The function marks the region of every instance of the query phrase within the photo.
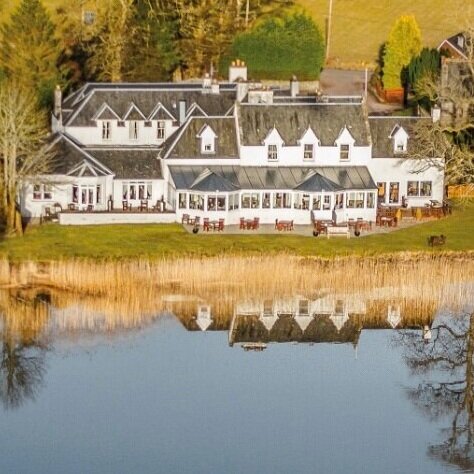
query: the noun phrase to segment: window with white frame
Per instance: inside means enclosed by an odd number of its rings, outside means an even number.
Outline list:
[[[390,182],[389,189],[389,203],[391,204],[398,203],[399,201],[399,183],[397,182]]]
[[[349,158],[350,146],[347,144],[341,144],[340,147],[340,159],[341,161],[345,161],[349,160]]]
[[[268,193],[263,193],[262,206],[262,208],[267,209],[271,207],[271,193],[270,193],[266,192]]]
[[[241,202],[242,204],[242,208],[246,208],[248,209],[250,208],[255,209],[259,208],[260,198],[260,197],[259,193],[244,193],[243,192]]]
[[[99,204],[102,202],[102,189],[101,185],[72,185],[72,202],[76,204],[90,205]]]
[[[303,315],[309,315],[309,300],[305,299],[303,299],[298,301],[298,314]]]
[[[291,208],[291,193],[282,193],[278,192],[273,194],[273,208]]]
[[[139,136],[139,122],[137,121],[130,121],[129,124],[129,139],[132,140],[138,140]]]
[[[405,153],[407,150],[407,141],[400,138],[395,141],[395,152],[398,153]]]
[[[350,192],[346,194],[346,208],[363,208],[364,206],[364,193],[362,192]]]
[[[304,144],[304,157],[303,155],[304,160],[313,160],[314,158],[314,145],[312,144]]]
[[[112,133],[111,126],[112,126],[111,121],[103,121],[102,124],[102,139],[105,140],[110,140],[111,138]]]
[[[331,196],[329,195],[325,195],[323,199],[323,210],[331,210]]]
[[[418,197],[430,197],[432,194],[432,181],[408,181],[407,186],[407,196]]]
[[[375,206],[375,193],[371,192],[368,192],[366,196],[366,207],[369,208],[374,208]]]
[[[152,181],[132,181],[128,182],[122,182],[122,198],[124,201],[131,200],[148,200],[152,199]]]
[[[315,194],[317,195],[313,195],[312,205],[312,209],[315,210],[321,210],[321,198],[322,198],[321,194]]]
[[[33,187],[33,200],[52,200],[53,196],[52,189],[52,185],[48,184],[34,184]]]
[[[187,193],[179,193],[178,200],[179,205],[179,209],[186,209],[187,207]]]
[[[278,159],[278,150],[277,145],[273,144],[269,144],[271,145],[268,145],[268,149],[267,156],[269,161],[277,161]]]
[[[157,139],[161,140],[165,139],[165,134],[166,122],[164,121],[158,121],[157,124]]]

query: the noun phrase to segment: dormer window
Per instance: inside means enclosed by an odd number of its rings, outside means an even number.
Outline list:
[[[393,148],[394,154],[403,154],[407,152],[407,145],[409,136],[403,127],[397,124],[393,129],[389,137],[393,140]]]
[[[267,154],[269,162],[270,161],[277,161],[278,159],[278,150],[277,145],[273,144],[269,144],[271,145],[268,145],[268,154]]]
[[[109,121],[103,121],[102,124],[102,139],[105,140],[110,140],[111,138],[111,122]]]
[[[305,144],[304,147],[304,160],[313,160],[314,156],[314,145],[312,144]]]
[[[341,144],[340,147],[340,160],[343,161],[348,161],[350,157],[349,155],[350,153],[350,146],[347,144]]]
[[[165,121],[158,121],[157,124],[157,139],[161,140],[165,139],[165,128],[166,124]]]
[[[216,140],[217,136],[213,130],[210,126],[206,124],[201,129],[199,133],[198,132],[197,137],[201,142],[201,154],[212,154],[216,152]]]
[[[129,124],[129,139],[132,140],[138,140],[139,128],[139,122],[137,121],[130,121]]]

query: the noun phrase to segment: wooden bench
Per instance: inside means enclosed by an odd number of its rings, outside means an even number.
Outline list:
[[[349,226],[328,226],[327,229],[327,238],[329,239],[330,236],[346,236],[349,240],[350,236],[350,233]]]

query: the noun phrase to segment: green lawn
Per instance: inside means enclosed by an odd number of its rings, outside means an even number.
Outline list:
[[[332,33],[330,56],[334,65],[355,66],[359,67],[365,64],[373,64],[377,57],[380,45],[386,40],[391,27],[396,18],[404,14],[414,14],[422,32],[422,38],[425,46],[436,47],[445,38],[461,31],[466,22],[466,5],[470,2],[463,0],[333,0],[333,10]],[[325,32],[325,18],[328,14],[329,0],[295,0],[309,12]]]
[[[210,256],[222,254],[273,254],[282,252],[296,255],[309,256],[375,255],[394,252],[417,251],[431,251],[426,242],[428,236],[434,234],[443,234],[447,236],[447,245],[441,248],[437,248],[433,251],[474,251],[474,203],[461,209],[455,210],[452,216],[436,221],[432,221],[390,233],[348,239],[337,237],[329,239],[322,237],[305,237],[294,234],[270,235],[245,235],[189,234],[178,224],[160,225],[122,225],[69,227],[50,224],[30,228],[22,238],[13,238],[0,242],[0,257],[8,258],[12,260],[46,260],[76,257],[83,258],[118,258],[194,256]]]

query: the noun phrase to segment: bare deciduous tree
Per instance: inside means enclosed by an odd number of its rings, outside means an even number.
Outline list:
[[[24,90],[9,80],[0,84],[0,182],[1,206],[5,222],[6,234],[22,234],[21,215],[19,211],[19,193],[21,186],[27,182],[34,182],[38,176],[47,172],[51,168],[53,156],[51,152],[47,150],[47,140],[48,132],[46,114],[39,109],[36,97],[32,91]]]

